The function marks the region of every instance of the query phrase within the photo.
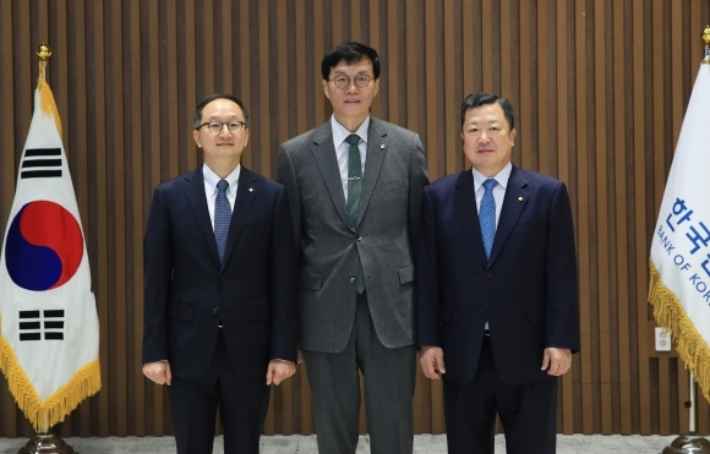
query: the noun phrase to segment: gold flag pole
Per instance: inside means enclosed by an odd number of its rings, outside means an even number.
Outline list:
[[[18,451],[18,454],[76,454],[72,447],[66,444],[61,437],[50,432],[49,423],[45,414],[43,425],[42,423],[41,432],[29,439],[25,446]],[[39,77],[41,81],[46,80],[46,69],[49,57],[53,54],[51,50],[44,42],[38,48],[36,53],[39,58]]]
[[[685,407],[689,409],[689,430],[687,436],[680,436],[673,440],[671,444],[662,450],[662,454],[683,454],[687,453],[700,454],[710,454],[710,442],[705,438],[696,436],[696,404],[695,381],[692,371],[689,374],[689,401],[685,402]],[[701,64],[710,64],[710,25],[707,25],[703,31],[701,36],[705,44],[704,57]]]

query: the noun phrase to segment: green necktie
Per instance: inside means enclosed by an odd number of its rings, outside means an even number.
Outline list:
[[[362,183],[362,170],[361,159],[358,145],[360,140],[359,136],[355,134],[351,134],[345,139],[349,144],[348,190],[348,201],[347,199],[348,212],[352,226],[356,227],[359,214],[359,206]],[[360,261],[358,257],[358,275],[356,281],[356,288],[358,293],[361,294],[365,291],[365,281],[364,272]]]

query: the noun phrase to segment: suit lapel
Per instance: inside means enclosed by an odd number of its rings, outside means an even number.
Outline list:
[[[371,116],[368,134],[366,160],[359,206],[359,215],[357,224],[359,225],[366,211],[381,171],[385,156],[389,147],[387,140],[387,132],[380,121]]]
[[[529,194],[527,187],[528,183],[523,174],[520,170],[513,166],[507,187],[493,245],[489,262],[489,266],[495,261],[515,226],[521,214],[528,202]]]
[[[334,206],[337,212],[345,224],[350,226],[349,216],[347,212],[345,198],[343,190],[342,183],[332,136],[332,128],[329,121],[316,130],[314,134],[314,144],[312,151],[322,177],[328,190]]]
[[[208,246],[211,254],[216,262],[219,263],[219,258],[215,239],[207,204],[207,197],[205,193],[202,165],[194,171],[188,174],[185,178],[186,182],[185,193],[187,200],[196,222],[197,226]]]
[[[477,210],[477,205],[474,190],[472,171],[468,170],[460,173],[456,182],[456,190],[454,194],[454,207],[464,230],[476,253],[483,266],[487,267],[487,259],[485,253]]]
[[[259,186],[258,175],[241,166],[236,199],[230,222],[230,226],[225,251],[224,264],[228,263],[230,257],[237,243],[254,202],[258,194]]]

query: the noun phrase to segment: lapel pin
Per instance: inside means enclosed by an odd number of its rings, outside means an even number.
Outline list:
[[[381,149],[385,149],[385,144],[381,144],[380,147]]]
[[[523,197],[521,196],[517,199],[521,202],[523,201]]]
[[[250,191],[248,192],[254,192],[254,190],[251,186],[248,190]]]

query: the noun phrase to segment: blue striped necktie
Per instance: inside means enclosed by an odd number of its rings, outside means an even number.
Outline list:
[[[218,193],[215,201],[214,220],[214,232],[220,263],[223,264],[227,240],[231,217],[231,209],[226,194],[229,184],[226,180],[220,180],[217,184]]]
[[[480,225],[486,257],[489,259],[495,235],[496,227],[496,213],[495,200],[493,196],[493,188],[499,183],[494,179],[488,179],[482,183],[486,191],[485,192],[482,198],[479,213],[479,219]]]

